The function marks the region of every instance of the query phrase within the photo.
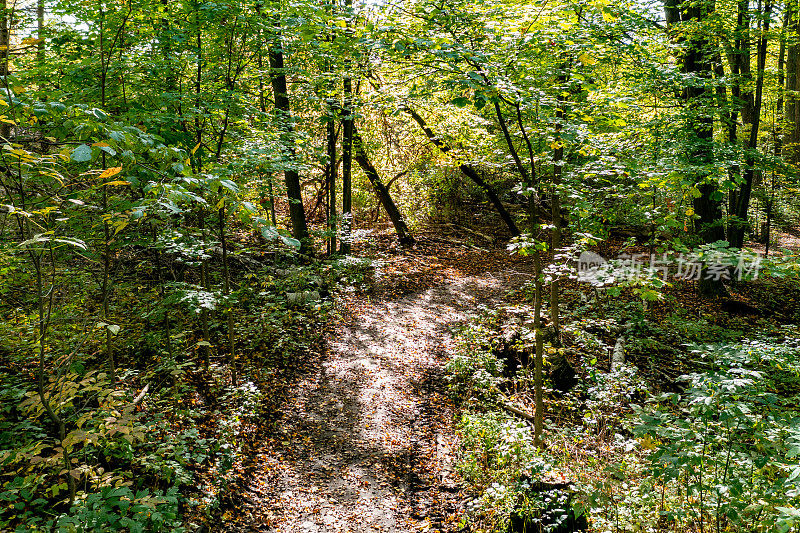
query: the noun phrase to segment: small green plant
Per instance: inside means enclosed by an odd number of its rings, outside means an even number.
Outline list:
[[[655,445],[650,460],[650,473],[655,483],[665,488],[666,495],[660,504],[659,514],[669,523],[691,527],[699,531],[775,531],[783,533],[796,530],[799,523],[797,509],[800,504],[800,465],[796,462],[800,452],[800,420],[796,395],[800,358],[797,338],[791,336],[781,341],[771,340],[747,341],[737,344],[693,346],[691,352],[706,362],[707,369],[683,377],[689,384],[684,394],[666,394],[658,397],[658,408],[641,411],[641,422],[635,433]],[[792,395],[786,395],[785,382],[790,379],[795,385]]]
[[[88,494],[84,499],[73,506],[68,514],[62,515],[48,525],[60,533],[81,533],[86,532],[101,533],[125,530],[131,533],[138,533],[162,531],[171,531],[177,533],[185,531],[179,518],[177,488],[173,487],[165,493],[157,492],[152,494],[146,489],[135,492],[124,487],[107,487],[96,493]]]

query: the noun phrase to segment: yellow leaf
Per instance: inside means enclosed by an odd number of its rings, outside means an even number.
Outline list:
[[[562,147],[563,147],[563,143],[562,143],[559,141],[554,141],[550,143],[550,148],[554,150],[558,149]]]
[[[9,106],[8,102],[4,99],[0,98],[0,105],[5,106]]]
[[[121,231],[128,225],[128,221],[127,220],[124,220],[114,223],[114,229],[115,227],[114,236],[115,236]]]
[[[585,65],[593,65],[597,63],[597,60],[585,53],[583,53],[577,58]]]
[[[121,165],[120,167],[112,167],[105,170],[100,174],[99,179],[105,179],[113,176],[119,173],[122,169]]]
[[[118,181],[112,181],[105,184],[106,186],[125,185],[129,185],[129,182],[121,180],[116,180]]]
[[[685,215],[690,217],[693,216],[695,212],[693,208],[688,208],[685,213],[687,214]]]
[[[107,142],[103,141],[99,142],[97,142],[92,144],[93,147],[110,147],[110,146]]]
[[[37,44],[43,41],[44,40],[40,38],[29,37],[22,39],[21,44],[26,45]]]
[[[649,435],[646,435],[640,439],[640,443],[641,447],[645,450],[652,450],[656,448],[659,443]]]
[[[196,146],[192,149],[191,153],[194,155],[201,145],[201,142],[198,142]]]

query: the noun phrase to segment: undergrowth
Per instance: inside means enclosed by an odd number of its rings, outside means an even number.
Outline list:
[[[102,357],[108,326],[82,323],[73,320],[94,297],[94,283],[87,271],[58,267],[58,308],[54,314],[44,364],[51,370],[44,376],[41,395],[37,389],[37,314],[25,311],[30,276],[14,254],[0,254],[3,300],[0,310],[0,336],[9,341],[0,343],[0,531],[110,532],[191,531],[205,523],[214,524],[227,503],[226,493],[242,470],[242,453],[256,428],[266,425],[283,400],[273,387],[276,378],[290,383],[293,375],[304,371],[324,329],[319,326],[335,311],[327,294],[364,281],[370,264],[359,260],[312,261],[302,265],[288,255],[265,263],[253,261],[233,271],[234,290],[227,300],[218,293],[204,293],[187,271],[165,285],[150,283],[144,266],[131,262],[139,276],[117,273],[118,283],[132,285],[119,293],[137,296],[112,302],[111,313],[121,317],[143,317],[140,321],[121,322],[113,331],[118,382],[111,382]],[[231,384],[230,362],[226,354],[227,324],[222,310],[233,308],[239,383]],[[210,339],[203,341],[196,323],[203,309],[209,312]],[[178,261],[168,268],[184,270],[178,251],[166,258]],[[46,408],[52,408],[64,427],[58,428]],[[202,353],[210,350],[210,368],[204,369]],[[74,480],[75,494],[70,496],[70,479]]]
[[[459,470],[470,494],[470,504],[462,525],[475,532],[523,531],[525,526],[555,532],[580,530],[576,517],[587,516],[589,532],[800,532],[800,329],[760,319],[741,323],[741,330],[716,328],[717,320],[730,320],[710,314],[697,320],[676,304],[656,323],[636,300],[621,305],[568,310],[563,328],[564,346],[546,345],[546,359],[551,362],[567,353],[579,376],[577,385],[565,394],[546,387],[545,448],[535,448],[528,421],[510,412],[503,404],[533,413],[532,375],[524,364],[509,374],[506,348],[509,327],[523,331],[516,335],[517,349],[530,350],[524,338],[529,315],[519,308],[484,310],[458,333],[458,349],[448,366],[452,394],[461,402]],[[609,371],[607,356],[618,336],[623,336],[631,362]],[[674,382],[659,381],[677,368],[683,371]]]

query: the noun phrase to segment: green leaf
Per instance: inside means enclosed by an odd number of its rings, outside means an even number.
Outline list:
[[[281,235],[280,237],[283,243],[289,246],[300,250],[301,244],[299,240]]]
[[[92,156],[92,151],[90,147],[85,144],[81,144],[72,151],[71,155],[71,159],[76,162],[87,162],[91,160]]]
[[[97,327],[106,329],[114,335],[117,335],[121,329],[120,325],[109,324],[105,322],[98,322]]]

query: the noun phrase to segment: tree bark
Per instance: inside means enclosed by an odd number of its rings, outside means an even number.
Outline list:
[[[336,122],[334,117],[338,116],[338,112],[334,106],[330,106],[328,121],[326,126],[327,142],[327,147],[326,151],[328,156],[327,171],[328,213],[328,230],[330,234],[328,244],[328,250],[329,254],[334,254],[337,249],[337,238],[336,236],[337,226],[336,222],[337,212],[337,139]]]
[[[37,61],[41,67],[45,59],[45,42],[44,37],[45,15],[45,4],[44,0],[37,0],[37,37],[38,41],[37,46]]]
[[[674,38],[684,45],[680,59],[681,70],[685,75],[703,80],[710,78],[713,71],[711,63],[713,47],[707,32],[694,26],[703,23],[714,10],[713,2],[709,0],[681,4],[678,0],[665,0],[664,7],[669,31],[678,35]],[[683,97],[690,135],[687,159],[695,167],[711,166],[714,162],[713,145],[713,116],[706,111],[713,97],[709,83],[692,82],[683,89]],[[694,211],[697,217],[695,231],[703,243],[711,243],[724,239],[722,197],[717,183],[702,171],[692,177],[699,195],[693,201]],[[720,280],[709,279],[704,270],[699,283],[700,293],[707,295],[718,295],[726,292]],[[687,24],[687,32],[674,32],[675,26]]]
[[[783,153],[788,162],[797,165],[800,161],[800,95],[800,48],[800,12],[793,9],[789,15],[788,29],[787,33],[788,39],[786,65],[785,118],[788,124],[788,130],[785,135]],[[787,10],[791,9],[791,3],[787,5]]]
[[[351,230],[353,221],[352,214],[352,154],[353,142],[354,114],[352,99],[352,79],[347,75],[343,80],[344,102],[342,124],[342,238],[340,246],[342,254],[349,254],[351,249]]]
[[[352,156],[354,113],[352,78],[349,73],[352,62],[348,58],[345,62],[345,75],[343,79],[342,135],[342,239],[340,245],[341,254],[349,254],[351,249],[351,230],[353,221],[352,214]],[[353,4],[352,0],[344,0],[348,18],[347,23],[347,31],[348,39],[351,39],[352,14]]]
[[[225,223],[225,207],[223,203],[219,210],[219,229],[222,252],[223,284],[223,293],[227,298],[231,292],[230,275],[228,261],[228,254]],[[238,376],[235,346],[235,323],[233,313],[233,306],[230,302],[226,302],[227,310],[228,347],[230,360],[232,386],[238,386]]]

